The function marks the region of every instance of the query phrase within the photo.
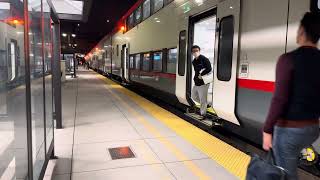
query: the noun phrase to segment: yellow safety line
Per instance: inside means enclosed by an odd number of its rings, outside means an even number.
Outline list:
[[[248,165],[250,161],[250,156],[249,156],[228,144],[211,135],[191,124],[182,119],[168,111],[158,106],[144,98],[129,90],[104,77],[100,75],[100,79],[101,79],[108,84],[112,85],[116,90],[126,95],[145,110],[158,120],[160,121],[177,133],[179,135],[192,144],[202,152],[208,156],[213,160],[222,166],[232,174],[241,179],[245,179],[246,175],[246,170]]]
[[[161,134],[161,132],[149,123],[140,113],[135,110],[126,102],[119,96],[116,94],[106,86],[105,86],[108,91],[117,99],[129,110],[130,114],[131,114],[136,117],[137,120],[143,125],[144,125],[147,130],[151,133],[157,137],[159,137],[160,142],[164,145],[181,161],[198,177],[202,180],[208,180],[211,178],[207,175],[198,167],[191,161],[187,161],[189,158],[180,151],[177,147]],[[112,88],[115,85],[111,85]]]

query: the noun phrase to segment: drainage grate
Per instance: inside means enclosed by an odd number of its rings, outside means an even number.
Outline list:
[[[119,147],[115,148],[109,148],[108,150],[111,156],[112,160],[122,159],[131,158],[135,158],[135,156],[131,149],[129,148],[131,147]]]

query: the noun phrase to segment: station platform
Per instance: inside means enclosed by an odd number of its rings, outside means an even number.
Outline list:
[[[128,179],[135,180],[150,179],[154,180],[159,179],[215,179],[222,180],[245,179],[246,170],[250,157],[242,152],[153,103],[103,76],[89,70],[80,69],[77,78],[67,80],[63,86],[63,129],[55,130],[55,153],[58,158],[57,160],[50,160],[44,179],[65,180],[85,180],[89,179],[102,180],[121,180]]]

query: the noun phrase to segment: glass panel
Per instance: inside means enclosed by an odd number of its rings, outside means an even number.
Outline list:
[[[40,174],[41,169],[44,164],[45,158],[44,133],[44,99],[43,76],[44,73],[43,68],[42,45],[41,14],[41,0],[35,0],[31,1],[28,1],[29,11],[29,36],[30,58],[30,68],[31,90],[32,128],[32,144],[33,162],[34,166],[33,171],[34,179],[38,179]]]
[[[134,56],[130,56],[130,69],[134,69]]]
[[[154,71],[158,71],[161,72],[162,70],[162,52],[155,52],[153,56],[153,69]]]
[[[174,1],[172,0],[165,0],[165,5],[167,5],[171,3],[172,2]]]
[[[0,179],[25,179],[28,174],[27,126],[26,121],[26,97],[25,74],[24,41],[24,20],[23,3],[20,1],[12,1],[0,2],[0,128]]]
[[[143,18],[144,20],[149,17],[151,12],[150,9],[150,3],[151,5],[150,0],[146,0],[143,4]]]
[[[130,29],[134,27],[134,14],[131,14],[128,19],[129,30]]]
[[[135,55],[135,68],[138,70],[140,70],[140,54],[136,54],[138,55]]]
[[[179,56],[178,73],[180,76],[184,76],[185,72],[185,68],[186,52],[186,43],[187,39],[186,35],[186,31],[184,30],[185,31],[181,31],[179,37]]]
[[[154,8],[153,13],[154,13],[161,9],[163,6],[163,0],[155,0],[153,1],[154,5],[153,8],[154,6],[153,10]]]
[[[72,54],[64,54],[64,59],[66,62],[66,72],[69,76],[70,75],[74,73],[74,55]]]
[[[233,47],[234,27],[234,18],[233,16],[229,16],[224,18],[221,20],[220,28],[219,45],[219,50],[218,59],[217,66],[218,64],[217,73],[218,79],[221,81],[228,81],[231,79],[232,61]]]
[[[149,71],[150,69],[150,54],[148,53],[146,54],[144,54],[143,59],[143,71]]]
[[[47,1],[43,1],[43,15],[44,21],[43,19],[44,26],[43,24],[44,30],[44,65],[45,83],[45,87],[46,119],[46,149],[48,153],[49,149],[49,148],[53,140],[53,102],[52,71],[52,40],[50,10],[49,3],[48,5]]]
[[[135,23],[137,24],[141,22],[141,17],[142,19],[141,12],[141,6],[139,6],[135,12]]]
[[[169,73],[176,74],[176,70],[177,54],[177,48],[173,49],[169,49],[168,53],[167,68],[167,72]]]

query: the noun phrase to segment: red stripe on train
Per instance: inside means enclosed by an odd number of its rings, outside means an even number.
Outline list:
[[[252,80],[250,79],[237,79],[237,83],[238,87],[243,88],[257,90],[267,92],[274,92],[275,87],[275,83],[271,81]]]

